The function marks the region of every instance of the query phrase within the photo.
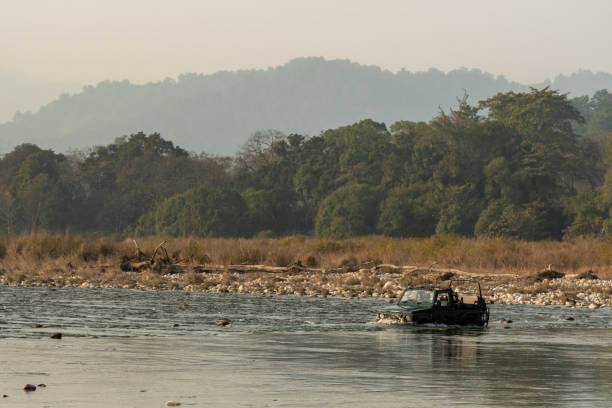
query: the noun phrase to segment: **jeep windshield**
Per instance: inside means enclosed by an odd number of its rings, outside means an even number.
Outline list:
[[[402,307],[407,308],[425,307],[429,307],[433,304],[434,291],[429,290],[425,289],[406,289],[402,294],[397,304]]]

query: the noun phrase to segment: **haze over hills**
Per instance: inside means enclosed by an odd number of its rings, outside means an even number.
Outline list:
[[[0,125],[0,153],[5,153],[18,144],[27,142],[58,151],[108,144],[117,137],[141,131],[156,132],[190,151],[232,155],[254,131],[273,128],[288,133],[317,134],[323,130],[369,118],[390,124],[398,120],[430,120],[442,109],[449,110],[466,91],[472,104],[500,92],[526,90],[529,86],[474,69],[458,69],[446,73],[433,69],[423,72],[400,71],[396,73],[343,60],[329,60],[313,57],[296,59],[276,68],[217,73],[210,75],[184,74],[175,79],[140,85],[131,84],[127,81],[108,81],[85,87],[77,94],[65,94],[33,113],[16,114],[12,121]],[[580,71],[569,76],[559,76],[553,80],[533,85],[539,87],[547,85],[575,96],[590,95],[601,89],[612,89],[612,74]]]
[[[42,106],[55,99],[63,93],[73,92],[77,92],[83,87],[74,82],[62,81],[50,81],[44,82],[36,80],[23,74],[3,69],[0,68],[0,88],[3,96],[0,100],[0,124],[13,119],[14,114],[18,111],[26,111],[37,110]]]

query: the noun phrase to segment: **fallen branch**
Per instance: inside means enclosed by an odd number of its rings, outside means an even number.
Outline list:
[[[140,249],[135,239],[132,240],[136,248],[136,252],[135,257],[136,259],[140,259],[144,258],[145,255],[144,254]]]
[[[153,264],[155,261],[155,257],[160,248],[163,249],[164,253],[165,253],[165,257],[161,259],[161,262],[166,263],[170,263],[170,259],[169,259],[167,251],[165,249],[164,245],[165,245],[167,241],[164,241],[158,245],[155,249],[150,259],[150,263]]]
[[[307,273],[351,273],[345,268],[312,268],[304,267],[301,262],[287,267],[260,265],[236,264],[225,265],[219,264],[196,264],[181,262],[172,262],[165,247],[167,240],[157,245],[148,261],[142,259],[146,257],[139,248],[137,242],[133,240],[136,247],[136,259],[124,259],[121,264],[121,269],[125,271],[141,271],[145,269],[154,268],[163,273],[182,273],[188,271],[192,271],[200,273],[223,273],[227,272],[236,273],[271,273],[284,274]],[[474,273],[452,268],[434,268],[435,262],[426,267],[409,265],[400,266],[391,264],[380,264],[376,265],[371,260],[361,266],[375,265],[364,269],[374,273],[386,269],[398,273],[409,273],[427,275],[433,274],[466,276],[474,278],[483,278],[491,276],[517,278],[517,274]],[[160,251],[163,251],[163,256],[156,257]]]

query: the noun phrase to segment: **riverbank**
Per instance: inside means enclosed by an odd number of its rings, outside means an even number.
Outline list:
[[[222,293],[256,293],[270,295],[287,295],[397,298],[405,287],[437,287],[447,285],[450,278],[459,292],[466,295],[475,294],[476,281],[480,282],[485,297],[495,303],[512,304],[561,305],[572,307],[612,307],[612,241],[582,239],[571,242],[531,242],[498,240],[480,241],[448,236],[437,236],[420,239],[396,239],[378,236],[343,240],[336,240],[295,236],[278,239],[266,238],[244,239],[199,239],[177,238],[166,241],[158,237],[114,240],[109,237],[85,237],[66,234],[37,233],[23,236],[0,238],[0,285],[106,288],[131,288],[149,290],[177,290]]]
[[[194,265],[189,272],[175,273],[162,273],[150,270],[139,272],[110,271],[94,268],[74,270],[67,274],[61,272],[40,274],[8,273],[4,270],[0,277],[0,285],[54,287],[116,288],[148,290],[174,290],[219,293],[246,293],[270,295],[278,295],[362,297],[380,297],[390,299],[397,298],[406,287],[443,287],[451,283],[464,296],[476,295],[478,281],[488,302],[504,304],[561,305],[571,307],[612,307],[612,280],[569,276],[554,279],[503,275],[486,275],[455,271],[405,267],[392,270],[389,266],[375,267],[354,272],[315,270],[274,272],[272,267],[266,272],[256,271],[243,264],[240,272],[229,266],[222,272],[197,272],[201,265]]]

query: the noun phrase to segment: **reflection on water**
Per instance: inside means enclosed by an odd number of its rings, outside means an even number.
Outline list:
[[[425,327],[380,327],[373,324],[374,312],[387,304],[375,299],[327,299],[289,296],[219,295],[123,290],[49,289],[0,287],[0,394],[10,394],[0,405],[15,407],[100,407],[104,406],[157,407],[167,400],[180,400],[184,406],[398,406],[608,406],[612,397],[612,311],[556,308],[493,306],[490,328],[468,330]],[[24,383],[46,383],[48,387],[26,395],[19,388]],[[48,333],[58,331],[65,333],[62,341],[48,339]],[[233,322],[231,329],[215,326],[222,317]],[[495,321],[503,317],[514,321],[509,330]],[[33,323],[41,324],[43,328],[32,328]]]

